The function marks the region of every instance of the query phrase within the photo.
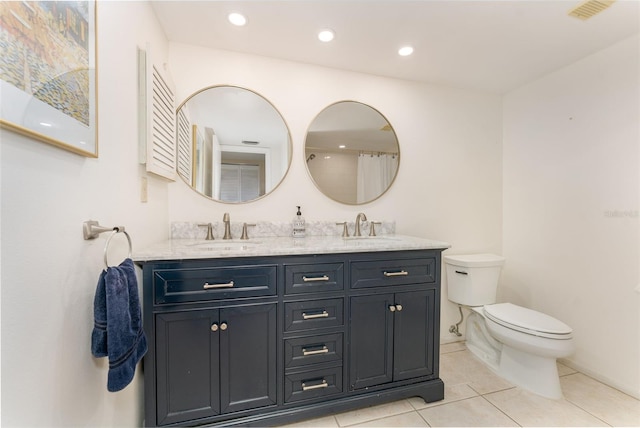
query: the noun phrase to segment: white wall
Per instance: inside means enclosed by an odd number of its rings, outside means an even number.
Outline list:
[[[105,226],[124,225],[132,237],[134,249],[168,237],[167,186],[164,181],[149,176],[149,203],[140,203],[140,177],[145,174],[137,162],[137,82],[136,45],[150,41],[161,55],[166,49],[166,41],[147,2],[99,2],[97,10],[98,45],[99,159],[90,159],[5,131],[0,132],[1,149],[2,359],[2,426],[142,426],[140,375],[123,392],[109,393],[106,388],[107,359],[94,359],[90,353],[90,337],[93,326],[93,299],[99,274],[103,267],[103,250],[108,233],[93,241],[83,241],[82,222],[93,218]],[[126,239],[114,237],[112,257],[126,256],[126,248],[116,248]]]
[[[199,89],[210,85],[231,84],[254,90],[269,100],[282,114],[290,129],[293,145],[293,161],[289,172],[279,188],[267,197],[251,203],[237,205],[214,202],[197,194],[180,181],[169,185],[169,216],[171,221],[220,221],[224,212],[230,212],[232,222],[263,220],[286,221],[295,217],[295,205],[301,205],[306,220],[354,221],[358,212],[365,212],[369,220],[396,220],[396,232],[449,242],[453,246],[448,252],[490,251],[501,252],[502,229],[501,97],[451,88],[417,83],[193,46],[170,43],[169,62],[176,88],[179,103]],[[316,188],[306,170],[304,145],[307,129],[317,114],[329,105],[342,100],[354,100],[368,104],[380,111],[391,123],[398,137],[401,152],[399,173],[390,191],[374,202],[358,207],[333,202]],[[447,330],[457,320],[457,308],[446,300],[446,287],[443,287],[441,335],[443,341],[458,340]]]
[[[577,351],[569,360],[572,365],[633,395],[640,397],[640,219],[638,212],[640,195],[640,96],[639,38],[633,37],[507,94],[504,101],[503,180],[504,254],[507,260],[503,272],[501,287],[501,298],[550,314],[564,321],[573,328]]]

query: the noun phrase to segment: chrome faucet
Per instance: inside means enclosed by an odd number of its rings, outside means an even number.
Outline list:
[[[226,240],[232,239],[230,227],[230,217],[229,213],[224,213],[223,217],[224,227],[224,234],[223,239]]]
[[[367,221],[367,216],[363,213],[358,213],[358,214],[355,221],[355,225],[354,236],[360,237],[361,235],[361,231],[360,227],[362,221]]]

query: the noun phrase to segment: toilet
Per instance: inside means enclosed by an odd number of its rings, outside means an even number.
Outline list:
[[[575,348],[571,328],[562,322],[548,315],[510,303],[496,303],[497,288],[500,272],[505,260],[502,256],[491,254],[474,254],[472,255],[449,255],[443,256],[447,276],[448,296],[449,300],[472,311],[466,322],[466,342],[468,349],[501,376],[513,384],[542,396],[554,399],[563,398],[556,363],[557,358],[567,357],[573,353]]]

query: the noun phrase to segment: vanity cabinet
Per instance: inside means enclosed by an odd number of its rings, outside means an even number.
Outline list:
[[[177,426],[218,425],[223,426],[278,425],[418,395],[428,402],[444,399],[444,385],[438,377],[440,281],[440,249],[333,254],[237,257],[184,260],[138,261],[143,270],[143,315],[149,350],[144,359],[145,397],[145,426]]]
[[[276,404],[276,348],[276,303],[239,306],[231,306],[218,309],[205,309],[159,313],[155,316],[156,345],[157,419],[159,425],[174,423]]]
[[[423,291],[352,297],[350,331],[351,344],[350,371],[350,389],[358,389],[413,378],[434,376],[434,346],[433,339],[435,332],[435,290],[431,289]]]

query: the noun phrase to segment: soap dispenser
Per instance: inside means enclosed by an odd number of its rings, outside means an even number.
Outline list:
[[[305,221],[302,215],[300,210],[300,206],[297,206],[297,211],[296,216],[293,221],[293,229],[292,236],[295,238],[300,238],[305,237],[306,228],[305,225]]]

